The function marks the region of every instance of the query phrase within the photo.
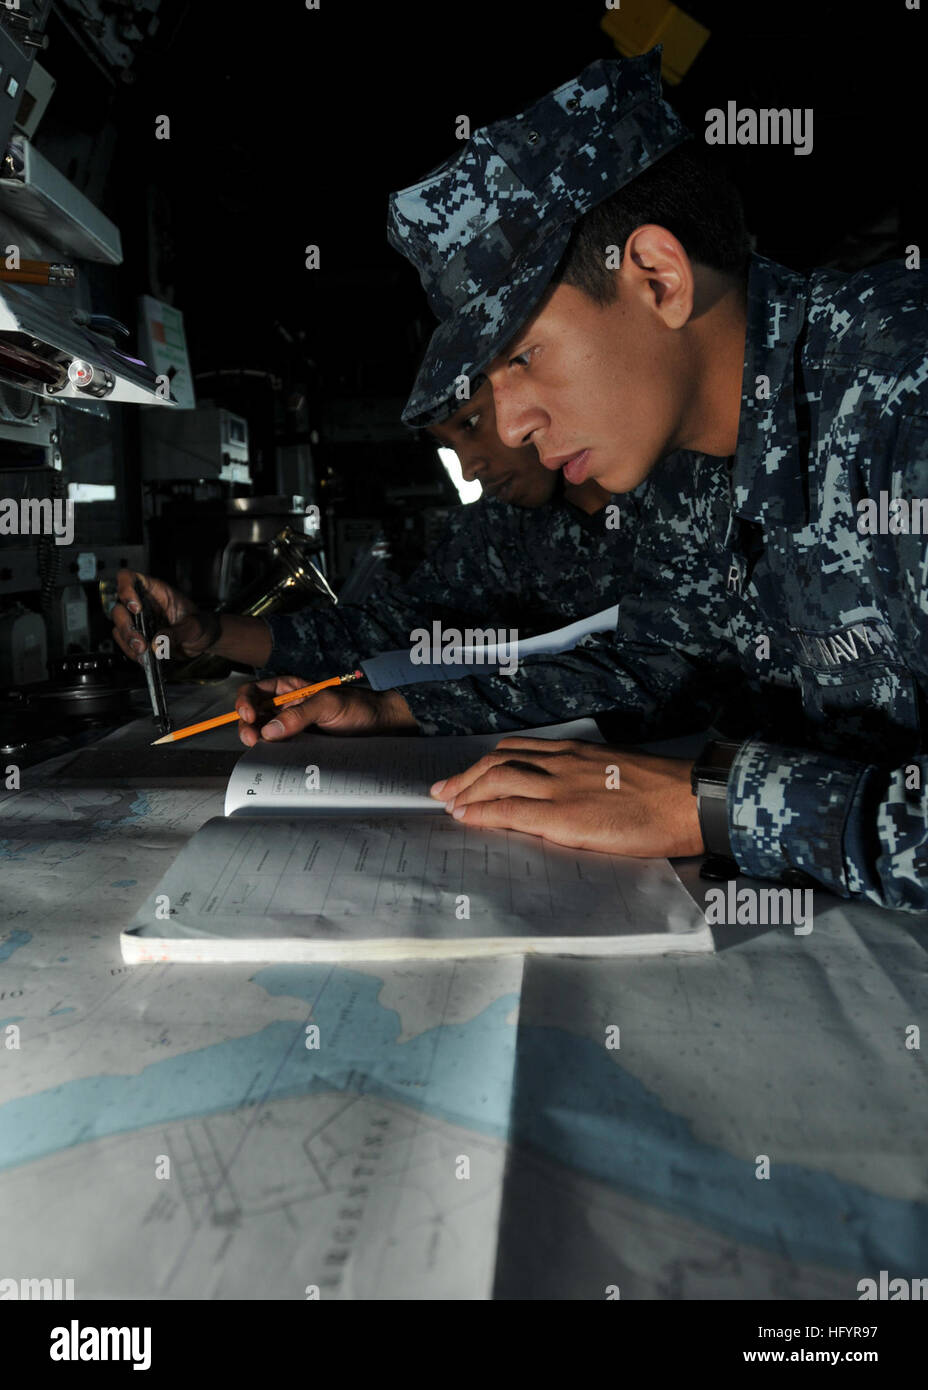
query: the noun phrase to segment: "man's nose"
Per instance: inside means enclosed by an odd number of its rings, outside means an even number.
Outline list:
[[[469,482],[481,477],[487,472],[489,465],[488,461],[475,449],[468,449],[464,448],[457,451],[463,479]]]
[[[519,448],[530,442],[532,431],[542,423],[539,412],[508,390],[498,390],[494,387],[495,419],[497,433],[503,444],[511,448]]]

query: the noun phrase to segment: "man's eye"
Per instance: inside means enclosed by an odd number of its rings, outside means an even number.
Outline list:
[[[464,432],[472,432],[476,429],[480,419],[480,413],[476,412],[460,422],[460,429]]]
[[[531,355],[531,349],[528,349],[510,358],[508,364],[511,368],[512,365],[527,366],[529,363]]]

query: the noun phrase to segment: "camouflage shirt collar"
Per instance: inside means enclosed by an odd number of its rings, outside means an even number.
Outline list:
[[[751,257],[747,297],[747,327],[738,441],[732,470],[733,506],[738,515],[746,519],[801,525],[808,521],[806,470],[797,411],[795,374],[797,345],[805,325],[809,286],[804,276],[764,258]]]

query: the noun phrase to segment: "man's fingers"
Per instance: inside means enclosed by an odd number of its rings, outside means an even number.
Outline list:
[[[114,637],[121,650],[133,660],[137,660],[146,649],[146,645],[140,634],[134,629],[130,616],[121,605],[116,605],[112,611],[111,616],[114,626]]]
[[[121,569],[117,576],[117,599],[131,612],[140,612],[141,606],[134,585],[137,579],[143,589],[148,589],[148,581],[145,575],[126,569]]]
[[[336,688],[329,688],[308,699],[305,707],[312,707],[312,722],[320,728],[344,726],[350,732],[365,725],[346,723],[345,716],[353,708],[363,708],[354,703],[360,699],[362,693]]]
[[[262,724],[260,732],[263,739],[272,740],[290,737],[306,728],[315,722],[313,710],[308,708],[311,702],[307,701],[302,703],[285,707],[278,707],[272,712],[269,720]]]
[[[486,754],[468,769],[445,780],[434,784],[430,789],[430,795],[446,802],[458,795],[493,768],[504,762],[512,759],[512,751],[503,749]],[[528,766],[531,762],[530,757],[522,760]],[[539,765],[538,771],[545,770]]]
[[[277,692],[278,678],[270,677],[257,682],[249,682],[240,686],[236,693],[235,708],[241,720],[246,724],[254,722],[259,708],[266,708],[269,699]],[[255,740],[243,740],[250,746]]]
[[[430,789],[430,795],[447,802],[462,792],[494,765],[496,754],[487,754],[470,767],[462,772],[432,785]]]
[[[268,676],[262,681],[246,681],[244,685],[240,685],[235,694],[235,707],[241,714],[243,709],[250,709],[254,714],[254,706],[263,704],[272,695],[276,695],[276,676]]]
[[[543,836],[553,808],[548,802],[517,796],[497,799],[454,808],[453,817],[463,825],[484,828],[510,829]]]
[[[430,788],[430,796],[446,801],[456,796],[491,767],[507,759],[511,761],[513,751],[520,751],[537,756],[548,757],[563,756],[576,751],[575,741],[509,736],[500,741],[493,752],[484,756],[470,768],[443,781],[437,782]],[[527,757],[526,765],[533,760]],[[539,764],[539,770],[543,770],[543,765]]]
[[[551,770],[534,762],[512,758],[508,758],[500,767],[507,769],[516,769],[526,773],[536,778],[541,777],[547,778],[552,776]]]
[[[238,730],[240,739],[245,746],[252,747],[262,737],[270,738],[283,737],[289,733],[287,723],[277,727],[275,722],[283,715],[285,709],[272,705],[274,696],[297,690],[306,683],[302,678],[293,676],[266,677],[257,682],[248,682],[239,687],[236,694],[235,708],[241,721]],[[265,733],[269,723],[276,726]]]
[[[134,586],[134,579],[139,578],[144,584],[144,577],[128,569],[121,569],[117,576],[117,600],[110,613],[110,618],[114,628],[114,636],[118,646],[130,659],[138,661],[146,649],[146,643],[134,626],[132,614],[140,612],[141,608]]]
[[[277,707],[269,721],[261,730],[262,738],[279,739],[291,736],[310,726],[325,727],[338,721],[344,710],[345,701],[343,693],[328,688],[293,705]]]
[[[485,801],[515,797],[523,797],[531,799],[547,799],[550,795],[551,776],[546,770],[531,763],[514,760],[502,762],[490,767],[479,777],[455,796],[445,798],[446,809],[453,812],[463,806]]]
[[[515,796],[497,800],[481,802],[455,809],[453,816],[460,824],[484,829],[507,829],[535,835],[550,843],[576,849],[589,848],[582,832],[578,833],[576,806],[570,807],[550,801]],[[616,853],[635,853],[631,846],[624,846],[624,841],[612,851]]]
[[[127,640],[134,631],[131,615],[121,602],[116,602],[111,611],[111,618],[115,631],[115,637]]]

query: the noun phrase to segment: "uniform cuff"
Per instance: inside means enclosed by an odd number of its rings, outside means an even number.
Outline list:
[[[866,765],[852,763],[817,752],[790,749],[751,738],[742,746],[733,763],[728,786],[728,805],[732,852],[741,871],[754,877],[798,883],[810,879],[842,897],[850,897],[857,887],[845,854],[845,837],[859,784],[867,770]]]
[[[291,674],[306,675],[308,681],[318,674],[322,657],[314,629],[311,623],[301,619],[301,614],[272,614],[263,616],[262,620],[270,633],[272,646],[264,674]],[[326,671],[324,678],[332,673]]]
[[[470,728],[464,727],[459,719],[443,717],[437,706],[441,704],[440,696],[436,696],[436,686],[431,683],[419,683],[398,688],[411,712],[416,719],[421,733],[426,736],[449,735],[456,735],[473,732]]]

